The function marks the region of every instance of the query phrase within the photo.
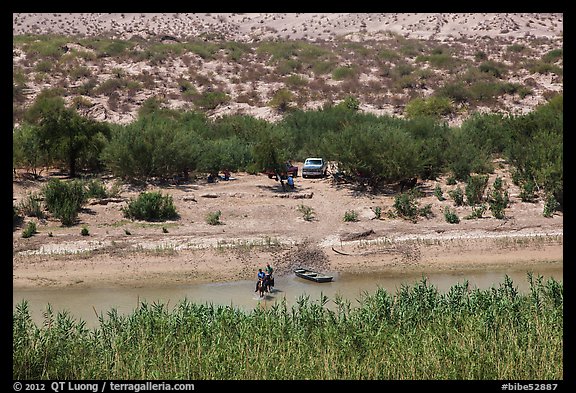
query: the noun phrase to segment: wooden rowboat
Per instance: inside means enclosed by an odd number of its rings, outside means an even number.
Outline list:
[[[327,282],[332,281],[333,277],[322,273],[317,272],[304,268],[296,268],[298,269],[294,269],[294,273],[299,277],[313,281],[318,282]]]

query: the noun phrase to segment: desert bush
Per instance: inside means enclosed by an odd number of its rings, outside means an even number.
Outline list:
[[[351,78],[356,76],[357,71],[352,67],[346,66],[336,67],[332,72],[332,78],[335,80],[341,81],[342,80]]]
[[[173,219],[177,218],[178,216],[176,209],[174,205],[172,196],[168,194],[164,195],[160,192],[143,192],[135,199],[131,199],[126,207],[121,209],[126,218],[138,220],[153,221]]]
[[[68,73],[68,74],[72,80],[77,80],[82,78],[86,78],[91,76],[91,72],[89,68],[84,66],[79,66],[72,68]]]
[[[501,78],[506,75],[507,70],[505,65],[501,63],[493,61],[486,61],[482,63],[478,67],[480,71],[488,74],[493,76],[497,78]]]
[[[409,118],[415,118],[421,116],[441,117],[449,114],[454,111],[452,104],[448,98],[444,97],[431,96],[427,98],[417,98],[410,101],[406,106],[405,110]]]
[[[290,91],[284,88],[282,88],[275,92],[272,98],[269,103],[269,106],[281,112],[284,112],[288,110],[290,106],[290,104],[294,99],[294,94]]]
[[[492,188],[488,193],[488,200],[489,208],[492,213],[493,217],[499,219],[503,219],[506,217],[504,212],[509,203],[509,196],[507,190]]]
[[[448,192],[449,196],[453,199],[455,206],[462,206],[464,203],[464,194],[460,186],[457,186],[455,189]]]
[[[77,218],[78,213],[86,201],[86,194],[83,182],[77,179],[65,182],[58,179],[52,179],[41,189],[44,196],[44,202],[48,211],[52,213],[56,218],[60,219],[63,225],[70,226],[74,224]]]
[[[196,97],[194,101],[195,105],[200,108],[204,110],[210,110],[214,109],[220,105],[226,103],[230,101],[230,96],[222,91],[205,91]]]
[[[349,210],[345,212],[343,219],[346,222],[354,222],[358,221],[358,213],[354,210]]]
[[[528,180],[523,182],[522,182],[520,194],[519,195],[523,203],[524,202],[532,203],[536,201],[536,196],[535,192],[536,188],[535,184],[532,180]]]
[[[459,62],[458,58],[453,57],[449,54],[445,53],[435,53],[426,56],[424,55],[420,55],[416,57],[416,62],[428,62],[432,66],[439,68],[449,69],[453,69]]]
[[[51,71],[52,69],[52,61],[42,60],[36,64],[35,69],[38,72],[44,72],[46,73]]]
[[[23,238],[28,238],[32,236],[37,233],[37,227],[35,222],[31,221],[29,221],[25,229],[23,230],[22,235]]]
[[[212,225],[219,225],[223,223],[220,221],[221,215],[221,211],[219,210],[214,212],[209,212],[206,216],[206,220],[207,224]]]
[[[429,218],[435,215],[433,214],[432,209],[432,204],[427,204],[423,206],[418,208],[417,212],[418,214],[418,216]]]
[[[81,235],[84,236],[89,236],[89,229],[85,226],[83,226],[81,230]]]
[[[400,55],[395,51],[391,49],[383,48],[377,51],[377,58],[387,61],[395,61],[399,59],[400,59]]]
[[[523,66],[532,73],[547,74],[551,73],[555,74],[559,76],[563,75],[563,69],[559,66],[555,64],[552,64],[548,62],[540,60],[531,60],[526,62],[527,63]]]
[[[376,219],[380,219],[382,214],[382,208],[379,206],[377,206],[373,208],[373,209],[375,216]]]
[[[436,184],[436,185],[434,189],[434,194],[439,201],[443,201],[446,199],[443,195],[443,192],[441,188],[440,184]]]
[[[526,48],[526,46],[522,44],[516,43],[515,43],[507,46],[506,50],[509,52],[519,53],[525,50]]]
[[[301,76],[297,75],[289,75],[285,80],[286,85],[292,87],[300,87],[305,86],[309,83],[306,79]]]
[[[563,58],[563,49],[553,49],[544,54],[542,58],[542,61],[549,63],[553,63]]]
[[[203,143],[197,132],[206,126],[206,120],[203,115],[195,113],[185,114],[179,119],[175,119],[172,111],[159,108],[149,107],[151,113],[140,116],[137,121],[124,125],[115,125],[112,131],[110,142],[106,146],[102,153],[101,158],[108,169],[112,171],[114,175],[128,178],[143,179],[150,177],[170,178],[177,174],[183,174],[196,169]]]
[[[488,175],[472,175],[467,179],[467,183],[465,189],[465,194],[467,199],[467,203],[470,207],[480,203],[482,201],[485,189],[486,189],[488,180]]]
[[[543,212],[543,216],[548,218],[552,217],[555,211],[561,206],[556,199],[553,194],[547,194],[545,201]]]
[[[395,196],[393,207],[396,215],[409,220],[415,222],[418,214],[418,204],[416,199],[412,193],[408,192]]]
[[[461,81],[456,81],[454,82],[450,82],[441,87],[436,90],[434,94],[441,97],[445,97],[450,99],[455,102],[460,103],[470,102],[473,97],[472,93],[466,85]]]
[[[444,211],[444,215],[446,222],[453,224],[457,224],[461,221],[460,220],[458,216],[454,210],[449,208],[450,207],[445,207]]]
[[[551,99],[548,103],[537,108],[528,114],[510,117],[505,125],[510,137],[511,142],[507,147],[505,152],[509,160],[514,166],[522,179],[530,179],[536,183],[540,189],[553,194],[557,201],[563,207],[563,96],[559,95]]]

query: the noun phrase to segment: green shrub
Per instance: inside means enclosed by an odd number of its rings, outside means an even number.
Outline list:
[[[498,219],[505,219],[504,209],[508,206],[509,200],[509,196],[507,191],[500,189],[493,188],[489,193],[488,198],[488,203],[493,216]]]
[[[563,49],[553,49],[545,54],[542,58],[542,61],[549,63],[553,63],[562,58],[563,56]]]
[[[488,74],[493,76],[497,78],[502,78],[506,72],[506,67],[504,64],[492,61],[487,61],[481,64],[480,63],[479,69],[480,71]]]
[[[428,98],[416,98],[410,101],[406,106],[406,113],[409,118],[414,118],[420,116],[424,116],[439,117],[447,115],[454,111],[452,104],[449,98],[445,97],[432,96]]]
[[[339,81],[345,79],[354,77],[356,75],[356,71],[351,67],[337,67],[332,73],[332,78]]]
[[[417,209],[418,216],[429,218],[433,216],[432,208],[432,204],[428,204],[422,207]]]
[[[445,207],[444,211],[444,215],[446,222],[453,224],[456,224],[460,222],[460,220],[455,211],[449,208],[450,207]]]
[[[558,209],[560,205],[552,194],[548,194],[545,200],[545,203],[543,213],[544,217],[545,217],[549,218],[553,216],[554,212]]]
[[[462,206],[464,203],[464,194],[459,185],[456,189],[449,191],[449,196],[453,199],[456,206]]]
[[[358,215],[356,211],[352,210],[349,210],[345,212],[344,217],[344,221],[347,222],[354,222],[358,221]]]
[[[436,196],[439,201],[443,201],[446,199],[443,195],[443,193],[440,185],[438,184],[436,184],[434,191],[434,195]]]
[[[397,215],[415,222],[418,212],[418,207],[417,203],[413,194],[409,193],[403,193],[395,197],[394,205],[393,206]]]
[[[122,209],[125,217],[131,219],[150,221],[173,219],[178,217],[171,195],[164,195],[160,192],[143,192],[135,199],[131,199],[127,207]]]
[[[226,103],[230,101],[230,97],[225,92],[219,91],[206,91],[198,96],[195,100],[195,104],[200,108],[206,110],[210,110],[214,109],[220,105]]]
[[[89,236],[89,232],[88,228],[84,226],[85,227],[82,227],[81,231],[81,235],[84,236]]]
[[[473,206],[481,202],[487,185],[488,179],[488,175],[474,175],[469,177],[465,189],[466,196],[468,205]]]
[[[215,212],[209,212],[206,217],[206,222],[210,225],[219,225],[223,223],[220,220],[221,215],[221,211],[219,210]]]
[[[284,88],[282,88],[275,92],[272,98],[269,103],[272,108],[276,109],[281,112],[284,112],[289,109],[290,104],[294,98],[294,94],[290,91]]]
[[[60,219],[63,225],[68,226],[73,225],[82,206],[86,201],[86,194],[83,182],[79,180],[75,180],[67,182],[62,181],[58,179],[51,179],[42,190],[45,198],[44,202],[48,211],[50,211],[56,218]]]
[[[381,218],[382,208],[378,206],[377,206],[373,208],[375,215],[376,220]]]
[[[23,239],[24,238],[28,238],[32,236],[37,233],[37,228],[35,222],[31,221],[27,224],[27,225],[22,234]]]
[[[519,195],[522,201],[525,202],[531,203],[535,202],[536,198],[535,191],[535,183],[531,180],[526,180],[528,181],[523,182],[521,188],[520,195]]]

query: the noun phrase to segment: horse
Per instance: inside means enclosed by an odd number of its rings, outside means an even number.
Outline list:
[[[263,298],[266,291],[267,291],[267,287],[263,280],[259,280],[257,284],[257,290],[259,294],[260,298]]]

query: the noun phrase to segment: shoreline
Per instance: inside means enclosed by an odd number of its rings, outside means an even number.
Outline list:
[[[13,289],[42,288],[92,288],[105,287],[130,288],[239,281],[253,278],[258,268],[271,260],[277,274],[290,274],[299,253],[310,253],[310,246],[303,252],[297,244],[245,249],[239,247],[172,250],[126,250],[124,246],[114,250],[93,250],[81,254],[47,255],[20,255],[16,252],[13,258]],[[321,256],[314,267],[324,271],[346,274],[356,274],[368,271],[396,275],[439,272],[445,271],[465,273],[489,268],[500,270],[563,265],[563,233],[541,233],[533,232],[521,234],[512,232],[487,233],[483,236],[439,234],[435,236],[405,236],[401,239],[384,241],[380,238],[325,244],[321,247],[313,246],[313,250]]]

